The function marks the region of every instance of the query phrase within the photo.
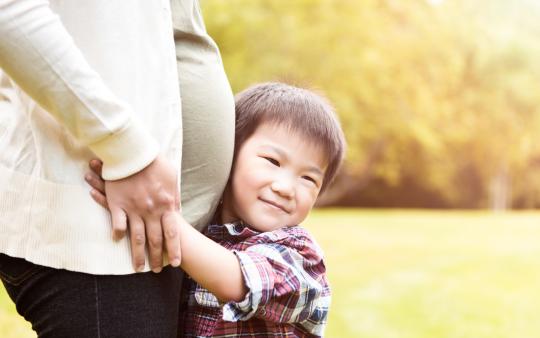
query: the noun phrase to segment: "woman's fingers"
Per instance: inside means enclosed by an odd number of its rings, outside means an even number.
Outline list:
[[[146,241],[145,230],[145,225],[143,219],[142,219],[136,215],[129,215],[129,232],[131,247],[132,256],[132,260],[134,267],[135,271],[140,272],[144,271],[145,263],[145,245]]]
[[[163,264],[163,234],[162,229],[159,218],[157,219],[150,218],[145,220],[146,238],[147,238],[149,258],[149,265],[153,272],[157,273],[161,271]]]
[[[123,209],[113,205],[109,205],[111,214],[112,224],[112,232],[114,240],[118,240],[122,239],[125,235],[127,230],[127,215]],[[144,241],[144,230],[143,232],[143,243]]]
[[[91,189],[90,194],[93,199],[104,208],[108,210],[109,209],[105,195],[100,192],[100,191],[93,189]]]
[[[94,172],[100,177],[102,176],[102,171],[103,163],[101,160],[97,159],[92,159],[89,163],[89,165],[90,169]]]
[[[178,211],[169,211],[163,215],[161,220],[163,228],[163,232],[165,240],[165,246],[171,266],[176,267],[180,266],[181,262],[180,234],[180,219]]]
[[[101,179],[102,178],[95,173],[93,172],[88,172],[85,176],[85,181],[94,189],[98,191],[102,194],[105,195],[105,181]]]

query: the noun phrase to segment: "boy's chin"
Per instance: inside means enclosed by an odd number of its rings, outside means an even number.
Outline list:
[[[257,231],[262,232],[268,232],[276,230],[285,227],[287,227],[292,226],[285,222],[278,222],[277,223],[275,219],[270,221],[265,222],[262,220],[258,220],[253,222],[253,224],[249,224],[251,228],[252,228]]]

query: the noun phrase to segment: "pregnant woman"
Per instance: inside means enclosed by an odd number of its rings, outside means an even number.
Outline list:
[[[231,163],[234,132],[233,100],[217,48],[206,32],[196,0],[121,1],[0,0],[0,228],[0,276],[19,313],[27,319],[40,337],[176,337],[181,271],[168,265],[162,268],[162,249],[173,266],[179,265],[177,225],[170,214],[181,205],[187,220],[202,227],[211,216],[226,183]],[[112,217],[90,198],[84,176],[89,158],[97,157],[102,160],[109,207],[113,210]]]

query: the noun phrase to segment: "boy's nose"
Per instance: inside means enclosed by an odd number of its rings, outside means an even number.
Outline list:
[[[291,198],[294,197],[294,187],[290,179],[282,177],[282,178],[274,180],[271,185],[271,189],[276,193],[282,196],[287,198]]]

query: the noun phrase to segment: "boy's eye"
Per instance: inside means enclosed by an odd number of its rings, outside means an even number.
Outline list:
[[[317,183],[315,179],[309,176],[302,176],[302,178],[313,183],[313,184],[317,185]]]
[[[274,165],[279,167],[280,165],[280,163],[276,160],[270,157],[262,157]]]

